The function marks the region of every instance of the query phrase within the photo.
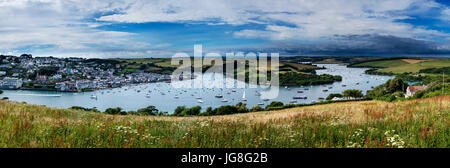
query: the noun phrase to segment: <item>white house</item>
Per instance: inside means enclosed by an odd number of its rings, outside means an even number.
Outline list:
[[[408,86],[407,90],[406,91],[405,98],[409,98],[408,97],[414,96],[414,95],[417,91],[426,90],[427,88],[427,86]]]

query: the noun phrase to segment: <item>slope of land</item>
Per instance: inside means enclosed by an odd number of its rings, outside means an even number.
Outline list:
[[[400,58],[398,59],[381,60],[375,61],[369,61],[351,65],[353,67],[364,67],[379,68],[383,68],[378,70],[376,71],[378,72],[390,72],[399,74],[401,73],[408,72],[412,72],[416,73],[423,69],[433,68],[450,67],[450,59],[406,59]]]
[[[118,116],[64,109],[58,109],[7,101],[0,101],[0,147],[87,147],[211,147],[304,147],[382,147],[421,147],[446,148],[450,147],[450,96],[438,96],[438,97],[390,103],[377,101],[366,101],[339,103],[287,109],[276,111],[240,114],[223,116],[197,117],[122,116]]]

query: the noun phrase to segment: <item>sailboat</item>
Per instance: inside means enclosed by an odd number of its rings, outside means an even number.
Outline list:
[[[245,91],[243,92],[242,101],[247,101],[246,96],[246,92]]]

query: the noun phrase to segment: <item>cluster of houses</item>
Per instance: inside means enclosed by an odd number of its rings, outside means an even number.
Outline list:
[[[65,58],[43,57],[36,57],[34,58],[30,55],[24,54],[19,57],[0,55],[0,89],[42,89],[43,87],[47,89],[52,89],[60,91],[82,91],[88,89],[100,89],[105,88],[118,87],[133,83],[144,83],[170,80],[171,76],[153,73],[147,73],[142,71],[138,71],[128,74],[118,73],[121,72],[120,67],[107,63],[87,62],[86,59],[80,58]],[[46,74],[40,74],[39,70],[46,67],[57,68],[56,72],[50,75]],[[101,67],[109,67],[107,68],[99,68]]]

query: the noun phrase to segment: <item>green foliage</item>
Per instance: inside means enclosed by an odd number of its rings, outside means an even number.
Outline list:
[[[177,116],[183,116],[184,115],[183,112],[186,108],[185,106],[178,106],[174,111],[174,115]]]
[[[237,113],[246,113],[250,111],[248,110],[245,103],[239,102],[241,103],[239,103],[235,105],[237,109]]]
[[[376,87],[372,90],[367,91],[367,96],[373,99],[381,100],[386,101],[392,101],[396,99],[396,96],[401,98],[401,95],[397,95],[400,93],[398,92],[404,93],[408,86],[409,85],[400,78],[401,77],[396,77],[396,78],[388,80],[387,82],[381,85]]]
[[[343,94],[344,97],[348,97],[359,98],[363,97],[362,91],[360,90],[352,89],[348,89],[344,91]]]
[[[339,97],[343,97],[343,95],[341,94],[331,94],[327,96],[326,100],[331,100],[336,97],[341,98]]]
[[[190,108],[185,108],[182,112],[183,115],[188,116],[194,116],[200,114],[201,111],[201,107],[199,106],[195,106]]]
[[[250,111],[252,112],[256,112],[264,110],[261,106],[257,105],[256,105],[252,107]]]
[[[227,115],[237,113],[238,110],[236,106],[226,105],[224,106],[219,107],[215,109],[214,110],[214,115]]]
[[[73,106],[68,109],[70,109],[79,110],[93,112],[99,113],[100,111],[98,109],[94,108],[87,108],[79,106]]]
[[[51,76],[55,74],[56,74],[59,69],[58,67],[50,66],[48,67],[42,67],[37,71],[39,75],[42,75]]]
[[[446,74],[450,74],[450,67],[443,67],[441,68],[429,68],[420,70],[419,73],[423,73],[438,74],[442,74],[444,72]]]
[[[0,94],[3,94],[3,90],[0,90]]]
[[[340,81],[342,80],[342,76],[335,76],[327,74],[318,75],[314,74],[307,74],[291,72],[287,72],[289,73],[280,74],[279,80],[281,85],[298,85],[296,86],[303,85],[312,85],[327,84],[332,83],[336,81]]]
[[[145,108],[143,108],[138,110],[137,113],[140,115],[158,115],[159,110],[158,109],[157,110],[155,106],[149,106]]]
[[[106,115],[107,114],[116,115],[120,114],[121,115],[126,114],[126,112],[122,111],[122,108],[118,107],[114,108],[109,108],[105,110]]]

